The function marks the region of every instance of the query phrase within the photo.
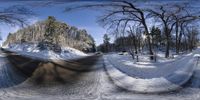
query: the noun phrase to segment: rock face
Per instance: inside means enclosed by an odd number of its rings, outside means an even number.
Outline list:
[[[49,21],[49,17],[47,20],[38,22],[32,25],[25,28],[19,30],[15,33],[9,33],[9,34],[6,41],[3,43],[3,47],[4,46],[12,44],[25,42],[36,43],[42,48],[44,49],[45,47],[50,45],[46,43],[47,38],[50,38],[51,40],[51,44],[53,44],[52,47],[49,47],[48,48],[52,49],[53,46],[57,50],[59,50],[59,47],[71,47],[86,52],[93,51],[95,46],[94,40],[91,35],[89,35],[85,29],[79,29],[73,26],[70,26],[65,23],[59,22],[55,20],[53,28],[53,31],[51,35],[47,37],[45,35],[47,32],[47,28],[49,28],[47,22]],[[51,26],[50,28],[52,28]]]

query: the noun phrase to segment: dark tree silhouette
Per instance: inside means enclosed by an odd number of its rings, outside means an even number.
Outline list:
[[[148,11],[150,12],[148,16],[159,19],[162,24],[163,24],[163,27],[164,31],[163,29],[166,39],[166,49],[165,56],[166,58],[169,57],[170,44],[171,38],[171,34],[174,27],[175,25],[176,33],[176,44],[178,49],[178,41],[181,39],[177,39],[182,37],[180,35],[183,35],[181,34],[179,34],[179,37],[178,34],[178,28],[180,24],[180,27],[183,27],[183,24],[186,22],[192,21],[198,19],[199,19],[199,15],[198,17],[197,15],[193,13],[189,13],[186,9],[185,7],[176,5],[166,4],[164,5],[155,6],[159,8],[155,9],[149,9]],[[181,28],[181,32],[183,29],[184,28]],[[176,51],[179,52],[179,50]]]

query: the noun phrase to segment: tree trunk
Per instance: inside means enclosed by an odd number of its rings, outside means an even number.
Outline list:
[[[145,31],[147,35],[147,40],[149,48],[150,60],[153,60],[155,58],[151,55],[153,55],[152,47],[151,44],[150,35],[146,24],[145,23],[144,21],[143,23],[145,30]]]
[[[178,42],[178,33],[179,29],[178,31],[179,27],[178,22],[176,24],[176,45],[175,43],[176,47],[176,54],[179,54],[179,48],[178,45],[179,47]]]
[[[170,32],[168,27],[166,23],[165,24],[165,30],[164,28],[167,44],[166,42],[166,47],[165,58],[168,58],[169,57],[169,53],[170,43]]]
[[[181,24],[180,34],[179,32],[178,41],[178,49],[177,47],[178,51],[180,51],[181,45],[182,36],[183,32],[183,26]]]
[[[167,36],[167,42],[166,49],[165,58],[168,58],[169,56],[169,54],[170,42],[169,36]]]
[[[135,53],[137,54],[138,53],[136,40],[135,36],[132,38],[134,39],[134,43]]]

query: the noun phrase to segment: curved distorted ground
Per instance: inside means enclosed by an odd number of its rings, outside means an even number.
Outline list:
[[[95,56],[87,58],[83,58],[81,59],[68,62],[66,61],[57,61],[53,62],[36,60],[34,59],[30,59],[26,58],[28,63],[20,63],[20,60],[26,60],[19,57],[22,57],[16,54],[15,57],[12,56],[13,60],[8,60],[6,56],[1,56],[0,60],[2,64],[1,65],[1,71],[0,69],[1,75],[1,87],[3,83],[8,87],[0,88],[0,98],[3,99],[9,100],[9,99],[13,100],[20,99],[18,100],[34,99],[32,100],[39,99],[48,99],[46,100],[53,99],[51,100],[60,99],[78,99],[93,100],[95,99],[100,100],[104,99],[113,100],[135,99],[139,100],[143,99],[146,100],[153,99],[151,100],[159,99],[157,100],[176,99],[197,99],[200,97],[199,92],[200,92],[197,83],[195,88],[191,79],[191,83],[188,83],[186,89],[179,90],[178,92],[174,92],[162,94],[139,94],[127,91],[115,86],[108,76],[105,71],[104,66],[103,60],[101,56]],[[26,67],[34,68],[32,67],[36,66],[36,69],[33,69],[33,71],[26,70]],[[31,77],[27,77],[26,72],[32,72]],[[19,72],[23,67],[25,70]],[[20,64],[16,65],[15,61],[16,61]],[[16,67],[18,69],[11,69]]]

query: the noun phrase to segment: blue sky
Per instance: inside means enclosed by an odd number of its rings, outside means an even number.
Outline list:
[[[30,23],[31,24],[32,24],[40,20],[44,20],[45,19],[49,16],[55,16],[55,18],[59,21],[66,22],[68,25],[77,27],[80,29],[86,29],[88,33],[92,35],[93,36],[95,40],[97,45],[98,45],[103,42],[103,36],[106,32],[106,29],[103,28],[96,23],[97,19],[97,18],[101,13],[97,11],[93,10],[86,9],[82,10],[76,10],[65,13],[63,11],[66,6],[68,6],[68,4],[58,4],[60,5],[41,7],[32,7],[31,5],[31,8],[37,15],[29,19]],[[14,32],[18,30],[20,28],[16,26],[17,27],[10,26],[3,24],[0,25],[0,30],[2,34],[3,40],[5,40],[9,32]],[[0,7],[8,7],[12,5],[20,4],[20,5],[25,3],[23,2],[2,2],[1,4],[0,2]]]

